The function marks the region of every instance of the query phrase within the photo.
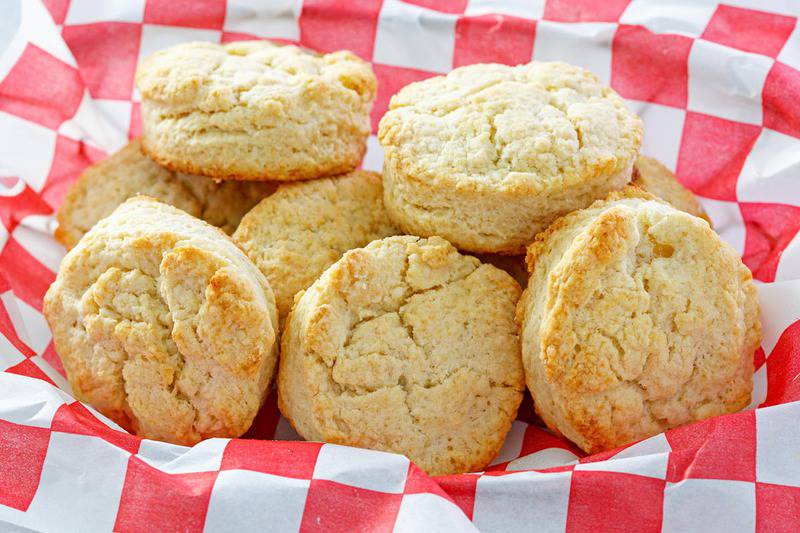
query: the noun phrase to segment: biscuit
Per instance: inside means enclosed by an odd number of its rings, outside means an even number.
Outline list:
[[[177,209],[144,196],[125,201],[108,217],[97,223],[63,259],[56,279],[45,296],[44,312],[53,333],[54,343],[76,397],[140,436],[187,445],[209,437],[238,437],[249,428],[263,401],[278,359],[277,316],[273,294],[266,279],[223,232]]]
[[[654,158],[640,155],[634,166],[632,184],[671,204],[675,208],[702,218],[711,224],[710,220],[693,193],[682,185],[668,168]]]
[[[588,453],[595,453],[653,435],[672,427],[742,409],[751,401],[753,356],[762,339],[757,297],[751,274],[733,249],[715,234],[705,221],[676,209],[633,186],[558,220],[529,246],[527,260],[531,278],[517,309],[526,379],[538,414],[551,429],[567,437]]]
[[[405,232],[422,236],[441,235],[462,250],[479,253],[522,254],[525,246],[556,217],[586,206],[628,183],[642,137],[642,120],[627,110],[621,98],[586,70],[562,63],[534,62],[514,67],[496,64],[481,64],[458,68],[448,74],[408,85],[391,99],[390,108],[379,124],[379,140],[384,149],[384,197],[389,215]]]
[[[141,152],[141,140],[135,139],[123,148],[102,161],[87,168],[71,186],[57,214],[58,226],[55,232],[55,238],[68,249],[76,245],[80,239],[96,222],[112,213],[116,207],[129,198],[140,194],[155,198],[162,202],[169,204],[222,229],[229,234],[236,228],[242,216],[263,198],[273,192],[278,185],[270,182],[253,182],[215,181],[206,177],[176,173],[159,166]]]
[[[274,291],[280,318],[286,317],[291,308],[295,294],[311,285],[322,273],[348,250],[364,246],[374,240],[398,234],[399,230],[390,222],[383,206],[380,174],[363,171],[355,171],[343,176],[281,185],[273,195],[263,200],[244,217],[233,236],[234,240],[259,268],[269,281]]]
[[[315,178],[351,171],[361,162],[370,128],[369,113],[376,94],[377,79],[368,64],[349,52],[340,51],[329,54],[315,54],[294,46],[280,46],[264,41],[242,41],[222,45],[198,42],[180,44],[154,54],[145,59],[138,68],[135,82],[142,96],[143,149],[155,161],[173,170],[223,179],[258,180],[291,180]]]
[[[305,439],[402,453],[430,475],[454,474],[483,468],[498,452],[517,412],[525,388],[513,311],[521,289],[507,273],[460,253],[443,239],[400,236],[374,241],[364,248],[349,251],[296,300],[283,334],[278,382],[278,401],[281,412]]]

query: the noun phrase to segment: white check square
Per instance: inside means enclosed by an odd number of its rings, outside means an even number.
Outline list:
[[[230,470],[220,472],[212,490],[205,522],[205,531],[299,531],[310,483],[309,480],[289,478],[245,470]]]
[[[43,126],[8,113],[0,111],[0,175],[18,177],[28,184],[35,192],[40,192],[44,186],[55,154],[56,132]]]
[[[538,22],[536,26],[533,54],[535,61],[562,61],[585,68],[596,75],[605,84],[610,83],[611,75],[611,44],[618,24],[606,23],[562,23],[543,20]]]
[[[401,455],[343,446],[327,444],[320,449],[313,475],[314,479],[334,481],[343,484],[370,490],[391,493],[402,493],[404,489],[410,460]]]
[[[469,0],[465,13],[468,16],[476,16],[488,14],[497,14],[529,19],[541,19],[543,15],[546,0]]]
[[[25,525],[33,529],[47,531],[112,531],[114,526],[130,454],[124,450],[96,437],[56,432],[52,432],[38,490],[26,514],[28,521]]]
[[[69,7],[65,20],[65,25],[74,25],[108,21],[121,22],[142,22],[144,16],[145,0],[104,0],[99,2],[95,0],[70,0]]]
[[[455,27],[457,16],[436,11],[405,3],[398,0],[386,0],[380,12],[375,41],[375,47],[373,57],[374,62],[387,65],[441,73],[448,73],[452,68],[455,39]]]
[[[644,123],[644,137],[641,150],[643,154],[654,157],[674,172],[676,170],[686,113],[684,109],[647,102],[643,102],[628,100],[629,105],[642,119]]]
[[[689,80],[688,85],[688,109],[693,111],[740,122],[761,125],[763,117],[761,95],[766,77],[774,62],[772,59],[761,55],[748,53],[708,41],[699,39],[694,42],[689,55],[688,66]]]
[[[746,235],[744,222],[738,202],[723,201],[697,196],[699,201],[714,225],[714,230],[741,255],[744,251]]]
[[[664,493],[662,533],[682,533],[688,531],[721,532],[731,533],[755,531],[755,484],[750,482],[709,479],[689,479],[676,483],[668,483]]]
[[[221,32],[219,31],[205,29],[187,28],[162,25],[148,24],[144,24],[142,30],[142,35],[138,58],[139,64],[145,58],[157,51],[162,50],[181,43],[194,41],[198,41],[218,43],[221,38]]]
[[[794,402],[755,410],[756,416],[757,446],[756,451],[756,479],[760,482],[800,487],[800,460],[798,460],[798,450],[800,450],[800,426],[796,423],[800,415],[800,403]]]
[[[717,7],[717,2],[713,0],[672,0],[668,3],[661,0],[632,0],[620,18],[620,23],[624,24],[644,26],[655,33],[671,33],[695,37],[699,37],[704,31]]]
[[[800,205],[800,140],[764,127],[745,161],[737,181],[737,199],[742,202],[761,203],[775,203]]]
[[[502,476],[482,476],[478,481],[476,487],[473,521],[478,529],[483,532],[527,531],[533,529],[544,532],[563,532],[566,526],[567,514],[572,472],[549,473],[521,472]]]
[[[278,38],[295,41],[300,39],[300,31],[298,22],[302,6],[302,0],[229,0],[227,4],[224,31],[229,32],[243,33],[266,38]]]

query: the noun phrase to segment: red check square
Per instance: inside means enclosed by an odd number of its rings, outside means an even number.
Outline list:
[[[318,454],[322,444],[310,442],[268,441],[255,440],[235,439],[228,443],[223,454],[220,470],[243,469],[292,478],[307,479],[312,478]]]
[[[679,181],[696,193],[709,198],[728,201],[736,201],[736,182],[746,159],[761,132],[761,127],[687,111],[679,153],[676,174]]]
[[[666,482],[664,480],[630,474],[610,472],[574,470],[572,474],[566,529],[568,533],[575,532],[598,531],[628,533],[632,531],[643,532],[660,532],[662,523],[663,494]]]
[[[796,378],[800,373],[800,359],[797,355],[797,346],[800,346],[800,320],[789,326],[784,330],[766,362],[767,368],[767,397],[762,406],[775,405],[800,400],[800,380]]]
[[[129,130],[128,134],[129,138],[136,138],[141,136],[142,133],[140,102],[132,102],[130,123]]]
[[[219,472],[205,472],[181,474],[168,474],[149,465],[135,456],[131,456],[129,462],[121,496],[114,531],[150,533],[157,523],[156,529],[164,531],[202,531],[212,488]]]
[[[60,135],[58,135],[51,167],[40,196],[45,201],[51,206],[60,206],[70,186],[88,166],[106,156],[104,153],[90,147],[82,142]]]
[[[97,98],[130,100],[132,94],[136,67],[138,58],[142,26],[134,23],[111,22],[66,26],[61,33],[76,59],[82,76],[92,97]]]
[[[764,126],[795,137],[800,137],[800,108],[797,103],[800,99],[800,71],[776,61],[766,77],[762,95]]]
[[[27,510],[37,490],[49,443],[50,433],[49,429],[15,424],[4,420],[0,420],[0,504],[23,511]]]
[[[405,494],[415,494],[426,493],[435,494],[443,498],[448,499],[447,493],[442,489],[440,485],[418,467],[411,462],[407,473],[405,486],[403,492]]]
[[[745,51],[776,57],[787,41],[797,22],[797,18],[793,17],[736,7],[720,5],[714,13],[701,38]]]
[[[51,339],[43,354],[41,354],[42,359],[47,363],[57,372],[62,376],[66,376],[66,372],[64,368],[61,360],[55,350],[54,345]]]
[[[520,456],[528,455],[549,448],[558,448],[565,449],[580,457],[586,455],[566,439],[558,438],[548,431],[539,426],[529,425],[526,429],[521,447]]]
[[[0,270],[9,282],[16,296],[38,310],[42,310],[42,303],[44,295],[55,278],[55,274],[38,261],[13,238],[9,238],[5,246],[0,252]]]
[[[753,360],[754,358],[754,368],[756,371],[761,368],[761,366],[765,363],[766,357],[763,348],[759,347],[754,353]]]
[[[668,431],[666,437],[673,451],[670,455],[667,471],[667,481],[676,482],[689,478],[722,479],[728,480],[755,481],[756,469],[756,425],[754,412],[750,411],[733,415],[715,418]]]
[[[469,0],[403,0],[404,2],[428,9],[450,14],[463,14],[467,5]]]
[[[768,531],[774,533],[793,533],[797,531],[797,525],[800,520],[800,487],[793,487],[763,483],[756,483],[755,491],[756,497],[756,531]]]
[[[543,19],[564,22],[617,22],[631,0],[607,0],[600,2],[593,0],[548,0],[545,5]]]
[[[745,226],[745,246],[742,259],[751,270],[755,279],[765,282],[774,281],[781,255],[800,229],[800,207],[788,205],[759,203],[741,203],[739,206]]]
[[[300,31],[300,40],[303,45],[322,52],[330,52],[342,49],[349,50],[368,62],[372,58],[381,2],[342,0],[308,0],[303,2],[302,11],[299,21]]]
[[[476,494],[477,483],[481,476],[479,475],[463,474],[465,475],[454,475],[438,477],[435,479],[439,485],[471,521],[473,518]]]
[[[532,20],[508,16],[494,15],[485,15],[473,17],[462,17],[456,22],[456,30],[453,67],[485,62],[491,62],[515,65],[529,62],[532,56],[535,36],[536,22]]]
[[[4,372],[33,378],[42,380],[53,385],[56,385],[43,370],[30,359],[27,358],[15,365],[5,369]]]
[[[27,358],[36,354],[25,342],[23,342],[20,338],[13,323],[6,307],[0,301],[0,333],[13,345],[15,349],[19,351],[22,356]],[[0,293],[5,292],[11,287],[0,286]],[[8,282],[2,277],[0,277],[0,284],[4,285]]]
[[[20,193],[12,196],[0,196],[0,221],[6,229],[8,233],[12,233],[14,229],[26,216],[40,214],[46,215],[52,213],[53,209],[46,203],[42,199],[35,191],[25,184],[24,187]]]
[[[226,0],[205,0],[201,1],[191,0],[147,0],[144,13],[144,23],[208,29],[221,30],[225,19],[226,5]]]
[[[54,416],[51,426],[51,430],[68,433],[100,437],[108,442],[133,454],[138,452],[141,439],[131,434],[113,429],[98,419],[84,406],[78,402],[60,406]]]
[[[77,70],[35,45],[28,44],[20,57],[0,84],[0,110],[37,123],[55,130],[65,121],[76,113],[83,96],[84,85]]]
[[[69,6],[71,0],[41,0],[49,12],[55,24],[60,25],[64,23]]]
[[[612,48],[611,85],[623,97],[681,108],[686,108],[688,95],[688,59],[693,40],[685,36],[665,34],[656,34],[641,26],[620,25],[613,39]],[[643,60],[646,56],[651,59]]]
[[[326,480],[313,479],[310,485],[300,531],[307,532],[347,531],[352,532],[391,532],[404,495],[373,491]]]

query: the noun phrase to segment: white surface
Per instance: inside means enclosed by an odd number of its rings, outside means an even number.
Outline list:
[[[11,176],[20,178],[37,192],[41,191],[48,175],[55,150],[56,132],[43,126],[23,119],[11,114],[0,111],[0,176]]]
[[[546,0],[469,0],[465,12],[467,16],[476,16],[495,13],[529,19],[541,19],[544,12]]]
[[[774,203],[800,205],[800,140],[764,127],[757,139],[742,168],[737,183],[737,198],[740,202],[763,203]]]
[[[112,531],[116,519],[117,510],[125,478],[129,455],[123,450],[97,437],[52,432],[38,490],[25,515],[27,527],[47,531]]]
[[[743,253],[745,245],[745,231],[743,218],[738,203],[716,200],[698,196],[698,200],[701,202],[702,206],[713,223],[715,231],[741,255]]]
[[[478,531],[457,506],[441,497],[433,494],[425,493],[404,495],[398,513],[393,533],[415,533],[425,531],[435,532]]]
[[[473,520],[477,528],[483,533],[516,531],[561,532],[565,529],[572,472],[545,474],[533,472],[522,472],[501,476],[483,476],[477,482]]]
[[[399,0],[385,0],[379,16],[373,58],[375,63],[441,73],[448,73],[452,68],[455,34],[456,15],[451,15],[405,3]]]
[[[271,0],[267,2],[259,0],[228,0],[224,25],[223,29],[227,32],[244,33],[267,38],[280,38],[290,40],[298,40],[300,35],[298,20],[300,13],[302,0]]]
[[[755,484],[748,482],[705,479],[688,479],[678,483],[668,483],[664,493],[664,503],[662,533],[684,533],[688,531],[729,533],[748,532],[755,532]]]
[[[796,402],[763,409],[756,410],[756,427],[758,443],[756,450],[756,479],[760,482],[800,487],[800,461],[798,455],[800,448],[800,424],[798,424],[800,403]]]
[[[204,531],[299,531],[310,482],[309,480],[296,479],[243,470],[230,470],[220,472],[213,488],[205,521]]]
[[[762,125],[762,108],[761,91],[768,72],[772,66],[773,60],[762,55],[751,54],[712,42],[699,39],[694,42],[689,55],[688,66],[689,75],[688,102],[688,110],[739,122]]]
[[[533,49],[533,59],[540,61],[562,61],[582,67],[592,72],[605,84],[609,84],[611,77],[611,44],[618,24],[606,23],[562,23],[543,20],[537,22],[535,32],[535,41]]]
[[[405,486],[407,472],[409,467],[408,459],[400,455],[329,444],[324,444],[320,450],[312,478],[334,481],[340,483],[365,489],[390,493],[402,493]],[[354,470],[351,466],[357,462],[361,467]]]
[[[144,16],[145,0],[104,0],[100,1],[92,0],[71,0],[64,24],[74,25],[101,22],[109,20],[127,22],[141,22]]]

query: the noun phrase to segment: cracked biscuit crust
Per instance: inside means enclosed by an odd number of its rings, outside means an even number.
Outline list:
[[[710,220],[695,196],[677,180],[674,174],[664,165],[655,159],[650,157],[640,155],[635,164],[631,184],[636,186],[671,204],[673,207],[704,219],[711,224]]]
[[[380,122],[379,139],[385,151],[384,176],[385,202],[390,215],[406,232],[421,235],[441,235],[463,250],[481,253],[495,252],[517,254],[558,216],[583,207],[630,181],[632,167],[642,139],[642,121],[626,109],[622,99],[588,71],[562,63],[534,62],[514,67],[495,64],[479,64],[453,70],[450,74],[408,85],[392,98],[389,109]]]
[[[57,214],[59,224],[54,237],[68,249],[76,245],[80,239],[96,222],[112,213],[114,209],[128,199],[137,195],[146,195],[173,206],[220,228],[229,234],[236,228],[242,216],[262,199],[274,191],[278,185],[268,182],[253,182],[215,181],[206,177],[176,173],[161,167],[142,153],[140,140],[136,139],[106,159],[86,169],[71,186]]]
[[[224,179],[257,180],[286,180],[309,179],[351,171],[360,163],[370,128],[369,114],[375,97],[377,82],[369,65],[349,52],[341,51],[323,55],[311,53],[294,46],[280,46],[264,41],[245,41],[222,45],[207,43],[184,43],[156,53],[144,60],[137,71],[136,82],[142,96],[143,148],[155,161],[173,170]]]
[[[364,246],[374,240],[398,234],[399,230],[389,220],[383,205],[381,175],[372,172],[355,171],[343,176],[281,185],[273,195],[263,200],[244,217],[233,236],[234,241],[243,249],[268,279],[274,292],[280,317],[285,317],[291,308],[295,294],[311,285],[322,273],[348,250]]]
[[[44,313],[53,332],[54,342],[76,396],[140,436],[188,445],[209,437],[236,437],[247,431],[262,403],[277,362],[277,313],[268,281],[223,232],[170,206],[145,197],[137,197],[126,202],[92,228],[64,258],[57,277],[45,296]]]
[[[635,188],[628,188],[558,220],[529,247],[527,261],[532,277],[517,309],[527,383],[537,410],[546,424],[592,454],[659,433],[669,428],[745,408],[749,404],[752,386],[753,354],[762,340],[757,297],[751,274],[733,249],[716,235],[705,221],[680,211]]]
[[[349,251],[296,300],[284,331],[278,385],[280,410],[306,439],[403,453],[432,476],[478,470],[486,465],[499,450],[517,412],[525,388],[513,311],[521,289],[507,273],[459,253],[443,239],[400,236],[372,242],[367,247]]]

